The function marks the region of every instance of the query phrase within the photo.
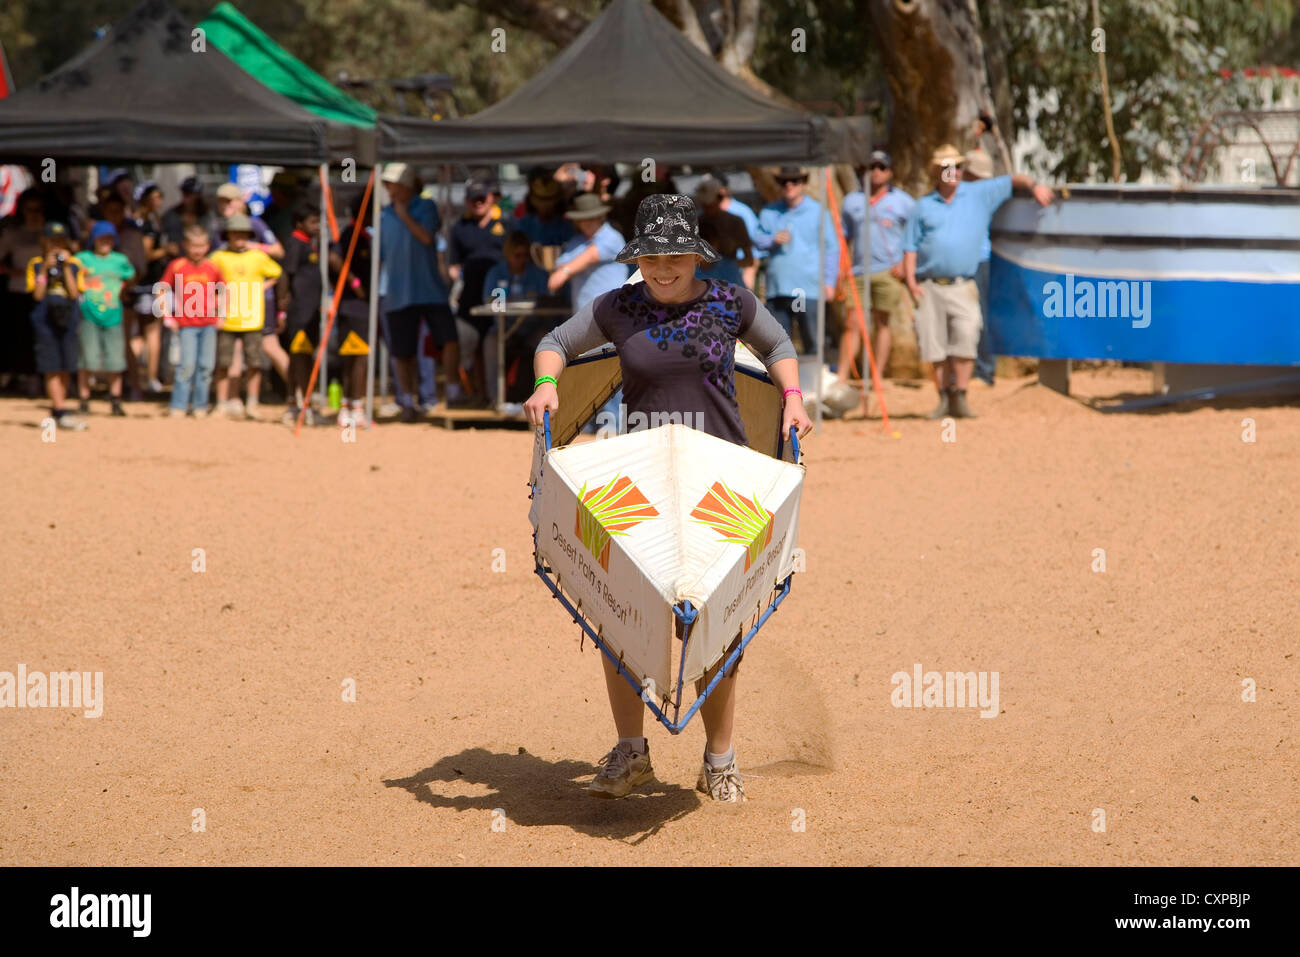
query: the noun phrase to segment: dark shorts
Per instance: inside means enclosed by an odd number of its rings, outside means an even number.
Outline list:
[[[63,297],[50,296],[35,305],[30,318],[34,333],[36,368],[39,373],[75,372],[78,368],[79,345],[78,327],[81,320],[77,304]]]
[[[298,354],[314,355],[320,339],[320,315],[318,311],[307,315],[289,316],[286,325],[286,336],[288,340],[287,350],[291,355]]]
[[[260,371],[263,363],[262,337],[264,333],[260,330],[236,332],[222,330],[218,331],[216,366],[222,369],[228,369],[233,362],[235,342],[243,340],[243,367],[246,372],[250,370]]]
[[[456,342],[458,337],[454,318],[448,303],[409,306],[401,309],[388,311],[386,318],[389,326],[393,356],[398,359],[411,359],[416,357],[419,338],[419,327],[422,322],[427,325],[434,345],[440,347],[448,343]]]
[[[345,301],[340,307],[336,320],[338,335],[338,350],[340,356],[363,356],[369,354],[369,308],[368,303],[360,301],[351,302]]]

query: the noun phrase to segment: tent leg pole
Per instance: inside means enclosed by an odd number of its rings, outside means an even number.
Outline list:
[[[379,343],[378,330],[378,298],[380,263],[380,184],[376,183],[371,199],[372,233],[370,241],[370,270],[368,332],[369,350],[367,356],[366,389],[366,421],[374,424],[374,405],[375,367],[376,355],[383,346]],[[354,224],[354,229],[360,228],[362,224]]]
[[[321,352],[321,367],[317,385],[321,411],[325,413],[328,403],[328,343],[325,338],[327,327],[328,313],[331,302],[329,274],[329,235],[327,205],[331,199],[327,188],[329,172],[329,164],[320,164],[321,198],[319,221],[319,263],[322,287],[319,323],[320,327],[319,336]]]

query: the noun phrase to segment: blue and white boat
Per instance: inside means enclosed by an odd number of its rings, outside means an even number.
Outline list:
[[[1019,195],[1003,205],[993,221],[990,293],[990,336],[994,353],[1048,359],[1099,359],[1223,365],[1300,366],[1300,190],[1229,187],[1160,188],[1142,185],[1069,186],[1068,195],[1047,208]]]

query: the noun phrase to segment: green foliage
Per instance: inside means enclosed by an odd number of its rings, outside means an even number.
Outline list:
[[[478,4],[427,2],[423,0],[295,0],[303,13],[296,27],[275,39],[331,81],[344,69],[353,77],[402,77],[425,73],[448,73],[452,78],[464,113],[474,113],[503,98],[538,72],[559,52],[554,45],[534,34],[484,13]],[[362,94],[357,96],[379,109],[393,110],[394,103]],[[493,52],[493,29],[504,30],[505,52]]]
[[[1253,105],[1253,87],[1238,76],[1224,78],[1219,71],[1255,65],[1260,47],[1286,32],[1295,10],[1290,0],[1101,0],[1100,9],[1114,122],[1121,149],[1123,178],[1135,181],[1145,170],[1160,176],[1179,164],[1190,138],[1216,110]],[[1035,121],[1038,134],[1058,160],[1036,171],[1075,181],[1109,178],[1111,162],[1089,3],[1078,0],[1020,0],[1017,12],[1006,11],[1006,46],[1017,128],[1027,128]]]
[[[1188,141],[1215,109],[1253,105],[1254,86],[1218,72],[1264,63],[1300,66],[1300,0],[1100,0],[1109,80],[1125,178],[1134,180],[1146,171],[1160,176],[1179,164]],[[560,50],[535,32],[488,14],[494,3],[457,0],[237,0],[241,11],[292,53],[332,81],[343,70],[358,78],[388,78],[438,72],[451,74],[464,111],[473,113],[501,99],[542,69]],[[986,0],[984,24],[1001,23],[996,36],[1005,47],[1017,128],[1035,127],[1054,160],[1036,171],[1076,181],[1108,178],[1110,166],[1089,0]],[[888,120],[882,69],[865,4],[859,0],[763,0],[756,47],[750,66],[759,77],[788,96],[826,113],[857,112],[865,102],[877,121]],[[137,0],[8,0],[0,5],[0,33],[19,89],[76,55],[90,41],[95,27],[112,24],[135,6]],[[183,15],[200,21],[216,0],[172,0]],[[563,0],[566,7],[591,18],[608,4],[604,0]],[[379,109],[394,109],[394,101],[362,92],[359,97]],[[492,52],[493,28],[505,29],[506,53]],[[792,31],[805,30],[806,53],[792,51]]]
[[[872,38],[866,5],[858,0],[766,0],[760,9],[759,30],[750,68],[764,81],[791,98],[824,113],[852,115],[883,103],[886,95],[879,55]],[[792,48],[795,29],[805,30],[806,53],[795,52]]]

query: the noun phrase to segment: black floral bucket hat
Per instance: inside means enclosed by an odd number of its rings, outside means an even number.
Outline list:
[[[708,264],[716,263],[721,257],[709,243],[700,238],[698,224],[698,209],[693,199],[681,194],[653,194],[643,199],[638,207],[635,224],[635,236],[622,250],[615,259],[621,263],[628,263],[641,256],[664,255],[697,254]]]

